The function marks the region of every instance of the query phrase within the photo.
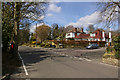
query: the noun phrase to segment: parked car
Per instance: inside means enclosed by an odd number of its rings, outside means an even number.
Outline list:
[[[99,45],[97,44],[91,44],[85,47],[88,49],[95,49],[99,48]]]

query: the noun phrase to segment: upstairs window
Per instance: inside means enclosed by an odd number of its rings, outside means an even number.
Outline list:
[[[68,33],[67,36],[70,36],[70,33]]]
[[[95,38],[95,33],[93,35]]]
[[[92,37],[95,37],[95,33],[89,35]]]

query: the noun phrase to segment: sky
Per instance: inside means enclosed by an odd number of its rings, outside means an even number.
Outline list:
[[[42,19],[43,19],[45,24],[49,25],[50,26],[55,23],[56,23],[60,26],[64,26],[65,27],[69,25],[73,25],[75,27],[83,27],[85,31],[87,27],[91,24],[92,24],[96,27],[99,27],[97,26],[101,27],[101,25],[97,25],[98,21],[101,19],[99,15],[100,11],[98,10],[96,2],[51,2],[46,8],[46,15],[42,16],[41,20]],[[35,24],[34,23],[30,29],[32,33],[33,31],[34,33],[35,25]],[[38,26],[40,25],[42,24],[38,24]]]
[[[85,2],[61,2],[59,3],[51,3],[48,8],[47,15],[45,19],[46,22],[51,25],[51,24],[56,23],[57,23],[62,26],[67,25],[69,23],[73,22],[77,22],[79,19],[88,15],[90,15],[94,12],[96,8],[96,4],[95,3]]]

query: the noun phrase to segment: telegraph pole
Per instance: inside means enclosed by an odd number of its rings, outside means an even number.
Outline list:
[[[36,48],[37,46],[37,22],[36,24]]]

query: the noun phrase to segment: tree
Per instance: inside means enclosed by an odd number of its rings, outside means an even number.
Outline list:
[[[70,25],[65,28],[67,33],[69,31],[75,28],[71,25]]]
[[[52,26],[52,39],[54,39],[58,37],[59,36],[59,32],[58,28],[59,30],[58,24],[54,23]]]
[[[43,2],[39,3],[31,2],[2,2],[3,5],[1,6],[3,7],[2,11],[3,11],[2,17],[3,21],[2,19],[3,29],[3,33],[6,33],[4,34],[3,35],[3,40],[6,40],[4,41],[3,42],[4,47],[6,50],[5,45],[8,48],[9,43],[11,39],[14,40],[15,44],[14,54],[15,53],[19,52],[18,51],[18,42],[19,44],[18,40],[19,32],[18,34],[20,26],[22,28],[27,26],[24,26],[24,24],[28,26],[30,24],[33,22],[40,20],[38,21],[41,22],[43,18],[44,12],[44,7],[43,9],[44,4]],[[7,34],[8,34],[9,34],[8,36]],[[6,34],[7,36],[6,38]],[[9,30],[11,31],[8,31]]]
[[[2,6],[2,39],[3,49],[2,47],[3,51],[3,52],[8,50],[10,40],[13,40],[12,36],[13,38],[13,33],[14,21],[13,16],[14,18],[13,12],[13,10],[14,8],[10,6],[14,4],[12,3],[4,3],[3,1]],[[9,14],[9,15],[8,16],[8,14]]]
[[[63,39],[65,38],[66,30],[64,26],[61,26],[59,29],[59,35],[60,39],[64,40]]]
[[[50,31],[50,27],[46,25],[42,25],[38,27],[37,28],[37,36],[39,40],[43,41],[47,39],[49,35]],[[35,31],[36,31],[36,30],[35,29]]]
[[[20,29],[19,32],[19,37],[18,35],[19,39],[19,44],[21,44],[28,43],[29,39],[30,36],[29,31],[28,29]]]
[[[117,21],[118,19],[118,15],[120,14],[119,7],[120,9],[120,4],[118,0],[118,2],[114,2],[114,0],[108,0],[111,2],[104,2],[98,3],[98,6],[101,12],[101,18],[102,18],[100,22],[105,22],[105,27],[110,27],[111,25],[115,26],[113,25],[117,24],[112,21]]]
[[[95,29],[93,25],[89,25],[87,31],[90,33],[94,31]]]

